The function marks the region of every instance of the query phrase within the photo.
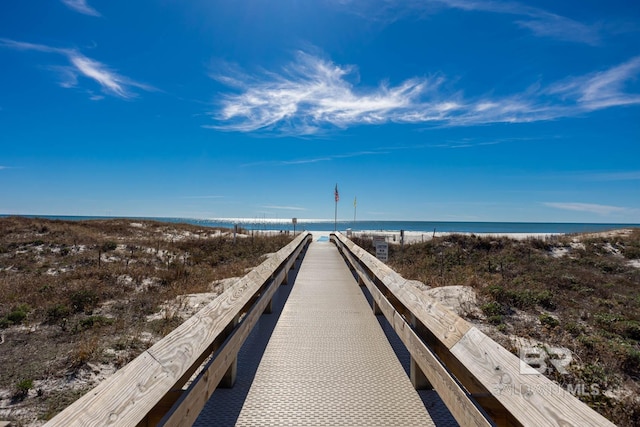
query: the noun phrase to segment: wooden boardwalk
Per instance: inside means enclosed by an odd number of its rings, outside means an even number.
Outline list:
[[[400,275],[339,233],[314,242],[311,235],[305,232],[247,274],[183,324],[48,422],[49,427],[120,425],[216,426],[381,426],[392,425],[415,426],[444,425],[484,426],[495,425],[615,426],[563,388],[524,364],[519,358],[441,304],[409,285]],[[409,365],[414,382],[421,383],[421,371],[435,391],[416,393],[407,375]],[[375,317],[364,294],[384,316]],[[438,407],[444,402],[447,417]],[[294,268],[304,256],[299,269]]]
[[[434,425],[423,404],[392,349],[362,292],[334,245],[328,242],[312,242],[301,267],[293,289],[268,344],[236,424],[240,426],[342,426],[346,425],[379,426],[397,425],[412,426],[430,426]]]

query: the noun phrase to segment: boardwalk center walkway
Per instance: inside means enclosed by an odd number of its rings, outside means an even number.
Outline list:
[[[334,245],[328,242],[316,242],[310,245],[292,290],[265,351],[237,422],[241,426],[313,426],[347,425],[378,426],[398,425],[411,426],[428,426],[434,424],[387,340],[358,285]]]

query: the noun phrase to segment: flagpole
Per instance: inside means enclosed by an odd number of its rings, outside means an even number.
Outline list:
[[[335,205],[334,225],[334,232],[338,231],[337,230],[337,210],[339,198],[338,186],[336,184],[334,193]]]
[[[357,197],[354,197],[354,226],[355,228],[356,218],[357,202]]]

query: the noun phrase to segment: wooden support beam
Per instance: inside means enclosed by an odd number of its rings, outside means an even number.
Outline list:
[[[139,427],[144,427],[157,426],[163,417],[180,398],[183,394],[183,389],[175,389],[168,392],[156,405],[149,413],[145,419],[136,426]]]
[[[368,282],[371,286],[369,289],[375,302],[407,348],[412,358],[438,393],[441,398],[459,424],[465,426],[490,426],[490,423],[474,404],[465,391],[451,375],[432,352],[418,336],[406,321],[404,317],[399,314],[377,287],[373,286],[373,282]]]
[[[237,376],[237,354],[232,360],[223,376],[218,386],[220,388],[232,388],[236,382]],[[239,314],[233,320],[227,327],[224,332],[223,335],[225,339],[231,336],[237,326],[239,322]]]
[[[372,302],[372,309],[375,316],[383,314],[381,309],[374,299]]]
[[[272,314],[273,310],[273,299],[270,299],[266,305],[264,310],[263,313],[264,314]]]
[[[267,288],[230,337],[218,354],[210,362],[191,385],[188,390],[165,417],[162,423],[163,426],[173,426],[178,427],[186,425],[192,425],[215,389],[222,380],[228,369],[226,368],[232,359],[236,359],[239,350],[263,312],[267,303],[272,299],[277,287],[273,285]]]
[[[410,361],[410,378],[413,385],[416,390],[432,390],[433,387],[421,369],[413,356],[411,356]],[[414,315],[411,315],[411,324],[417,336],[420,337],[424,334],[426,328],[419,322]]]
[[[613,424],[552,381],[537,372],[521,373],[520,359],[501,346],[446,307],[409,285],[406,280],[370,254],[340,234],[335,234],[331,237],[343,252],[345,260],[359,271],[366,271],[371,280],[365,282],[375,301],[409,350],[415,365],[419,367],[441,397],[460,425],[489,425],[487,420],[470,414],[482,415],[469,397],[468,392],[498,426],[519,426],[523,425],[546,426],[614,426]],[[549,390],[554,390],[553,395],[544,392]],[[407,320],[414,326],[409,327]]]

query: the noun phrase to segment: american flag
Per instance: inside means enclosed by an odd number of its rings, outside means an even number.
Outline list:
[[[339,196],[338,187],[336,183],[334,194],[335,198],[335,202],[338,202],[339,200]]]

